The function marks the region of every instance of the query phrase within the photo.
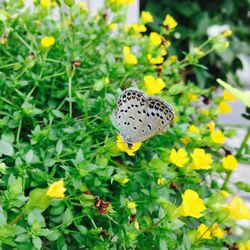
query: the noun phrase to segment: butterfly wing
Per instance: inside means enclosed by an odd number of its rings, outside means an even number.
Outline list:
[[[149,97],[147,100],[147,106],[146,115],[143,123],[137,136],[131,139],[132,142],[141,141],[139,142],[144,141],[150,138],[164,130],[167,126],[174,118],[174,112],[172,108],[166,103],[162,100],[158,98],[153,97]]]
[[[131,143],[131,138],[136,138],[140,132],[144,121],[147,109],[147,99],[143,92],[133,88],[129,88],[122,92],[122,93],[118,99],[117,103],[118,107],[113,113],[113,122],[121,133],[124,139],[127,143]]]

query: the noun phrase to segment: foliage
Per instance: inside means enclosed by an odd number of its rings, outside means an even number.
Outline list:
[[[181,1],[161,0],[157,1],[147,0],[141,0],[141,9],[150,11],[155,17],[155,23],[149,24],[149,27],[153,30],[159,30],[158,25],[164,17],[165,13],[161,10],[165,10],[178,20],[179,20],[179,26],[176,30],[175,36],[178,37],[173,44],[172,51],[177,54],[180,58],[183,56],[181,51],[177,48],[183,47],[182,48],[188,49],[196,46],[206,39],[208,35],[207,32],[208,28],[219,24],[224,30],[226,26],[232,30],[233,34],[230,40],[230,48],[222,53],[215,52],[203,59],[203,64],[207,65],[207,70],[195,67],[190,68],[186,73],[187,79],[193,79],[195,78],[200,86],[211,85],[216,85],[214,79],[222,75],[226,76],[228,80],[237,84],[242,85],[236,73],[237,69],[242,69],[241,54],[249,55],[250,51],[249,42],[250,37],[249,26],[249,13],[250,3],[248,0],[240,1],[233,1],[225,0],[218,2],[197,0],[199,1],[193,1],[187,0]]]
[[[72,1],[65,1],[67,6],[44,0],[35,4],[33,11],[28,10],[20,11],[22,5],[17,1],[1,1],[0,24],[1,31],[0,58],[0,176],[0,244],[3,249],[175,249],[223,249],[223,247],[243,244],[247,239],[236,236],[237,225],[234,220],[241,218],[249,219],[249,211],[240,198],[225,200],[228,193],[234,193],[227,186],[231,173],[230,167],[224,168],[221,160],[227,155],[235,155],[234,166],[240,160],[246,160],[246,142],[250,132],[246,136],[240,148],[228,148],[224,143],[224,138],[235,136],[235,130],[221,128],[216,122],[220,104],[228,105],[228,95],[216,96],[211,88],[201,89],[192,81],[184,81],[180,72],[191,64],[203,68],[198,60],[215,48],[225,49],[227,42],[225,34],[221,34],[205,42],[195,50],[185,52],[185,58],[179,61],[173,54],[167,55],[168,40],[177,23],[171,16],[167,16],[159,34],[149,36],[140,34],[146,28],[143,23],[131,26],[125,25],[126,5],[132,1],[110,0],[97,15],[90,15],[83,4],[77,5]],[[122,89],[133,86],[158,95],[170,103],[175,109],[175,120],[166,133],[157,136],[133,148],[117,147],[117,132],[110,122],[110,115],[116,106],[116,100]],[[249,186],[245,183],[237,183],[238,188],[249,193]],[[228,236],[231,226],[234,236]],[[151,21],[150,14],[143,18]],[[59,15],[52,15],[57,10]]]

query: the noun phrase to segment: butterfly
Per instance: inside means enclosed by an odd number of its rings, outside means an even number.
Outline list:
[[[170,105],[166,103],[161,99],[156,97],[149,97],[143,92],[137,89],[133,88],[128,88],[122,92],[120,96],[117,101],[117,107],[112,114],[111,119],[112,123],[119,131],[124,141],[129,146],[136,142],[142,142],[165,130],[167,126],[174,118],[174,112]]]

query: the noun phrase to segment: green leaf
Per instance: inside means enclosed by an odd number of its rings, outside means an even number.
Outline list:
[[[33,157],[34,153],[33,155],[33,151],[31,148],[27,153],[25,157],[25,160],[27,164],[30,164],[32,161]]]
[[[56,152],[60,155],[63,149],[63,144],[62,140],[59,140],[56,145]]]
[[[47,189],[43,189],[37,188],[33,190],[32,190],[29,195],[29,201],[26,206],[26,210],[27,209],[39,208],[44,210],[49,206],[52,199],[48,196],[46,195]]]
[[[73,221],[73,218],[72,213],[69,208],[67,208],[63,215],[63,223],[64,223],[66,227],[70,225]]]
[[[42,242],[40,238],[38,237],[33,237],[32,240],[32,242],[35,248],[39,250],[40,250],[42,246]]]
[[[14,152],[12,144],[8,142],[1,139],[0,142],[0,156],[1,154],[9,156],[13,156]]]
[[[247,91],[243,92],[233,87],[227,83],[220,79],[217,79],[217,82],[227,90],[239,100],[244,103],[247,107],[250,107],[250,91]]]
[[[175,95],[180,93],[184,91],[186,87],[181,83],[177,84],[175,84],[171,86],[170,87],[168,91],[168,94],[171,95]]]
[[[249,184],[245,182],[240,181],[236,183],[236,186],[240,189],[246,192],[250,192],[250,185]]]

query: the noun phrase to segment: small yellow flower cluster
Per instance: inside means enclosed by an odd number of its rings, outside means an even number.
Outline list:
[[[224,140],[224,136],[221,130],[219,130],[211,132],[211,140],[216,144],[223,144],[225,139]]]
[[[224,236],[224,232],[223,231],[219,226],[217,223],[213,224],[210,229],[204,224],[202,223],[197,229],[197,231],[196,238],[200,240],[201,239],[211,239],[213,237],[222,238]]]
[[[64,198],[64,193],[66,190],[66,188],[64,188],[64,182],[62,178],[60,181],[55,182],[50,185],[46,193],[46,195],[50,197],[51,198]]]
[[[200,129],[196,126],[194,125],[190,125],[188,128],[188,132],[190,133],[199,134],[200,133]]]
[[[131,54],[131,50],[128,46],[124,46],[123,49],[124,60],[125,64],[127,64],[134,65],[138,63],[137,58],[132,52]]]
[[[250,250],[250,240],[248,240],[244,245],[240,245],[239,248],[239,250]]]
[[[163,39],[161,35],[156,32],[151,32],[149,37],[150,41],[150,43],[154,46],[159,46],[162,42],[163,40],[161,39]]]
[[[155,57],[155,55],[150,54],[152,53],[147,54],[147,58],[150,64],[154,64],[152,65],[158,64],[162,64],[164,60],[164,57],[167,53],[166,49],[164,49],[166,48],[162,46],[161,45],[159,54]]]
[[[155,79],[153,76],[149,75],[148,75],[144,77],[144,83],[146,87],[146,92],[148,95],[152,95],[160,93],[165,86],[166,86],[163,80],[160,78]]]
[[[133,143],[133,145],[129,148],[127,144],[124,142],[122,137],[120,136],[122,135],[118,135],[117,138],[116,145],[118,149],[122,151],[127,153],[129,156],[133,156],[135,155],[134,152],[138,150],[139,150],[140,146],[141,148],[142,143]]]
[[[87,6],[85,2],[80,2],[79,4],[78,2],[79,9],[83,12],[88,12],[88,10]]]
[[[41,39],[41,43],[42,47],[47,48],[51,47],[53,44],[54,46],[55,40],[53,36],[48,36],[50,37],[46,36]]]
[[[202,216],[202,212],[204,212],[206,208],[202,200],[199,196],[198,193],[190,189],[187,189],[182,196],[182,203],[177,209],[178,215],[181,216],[185,216],[183,217],[190,216],[195,218],[199,218]]]
[[[134,228],[137,230],[139,230],[139,225],[138,221],[136,217],[136,206],[137,206],[135,202],[129,201],[127,203],[127,208],[130,209],[131,216],[130,219],[130,223],[133,223],[134,224]]]
[[[199,57],[201,57],[205,54],[204,53],[200,48],[196,47],[194,48],[193,49],[193,53]]]
[[[198,95],[194,94],[192,94],[188,93],[187,96],[187,97],[190,102],[194,102],[198,100]]]
[[[226,101],[234,101],[235,99],[235,98],[231,93],[226,90],[223,91],[223,96],[221,101],[220,102],[218,106],[218,112],[222,114],[227,113],[228,113],[232,112],[232,108],[231,107]]]
[[[166,179],[164,178],[158,178],[157,180],[157,184],[160,185],[164,185],[166,181]]]

